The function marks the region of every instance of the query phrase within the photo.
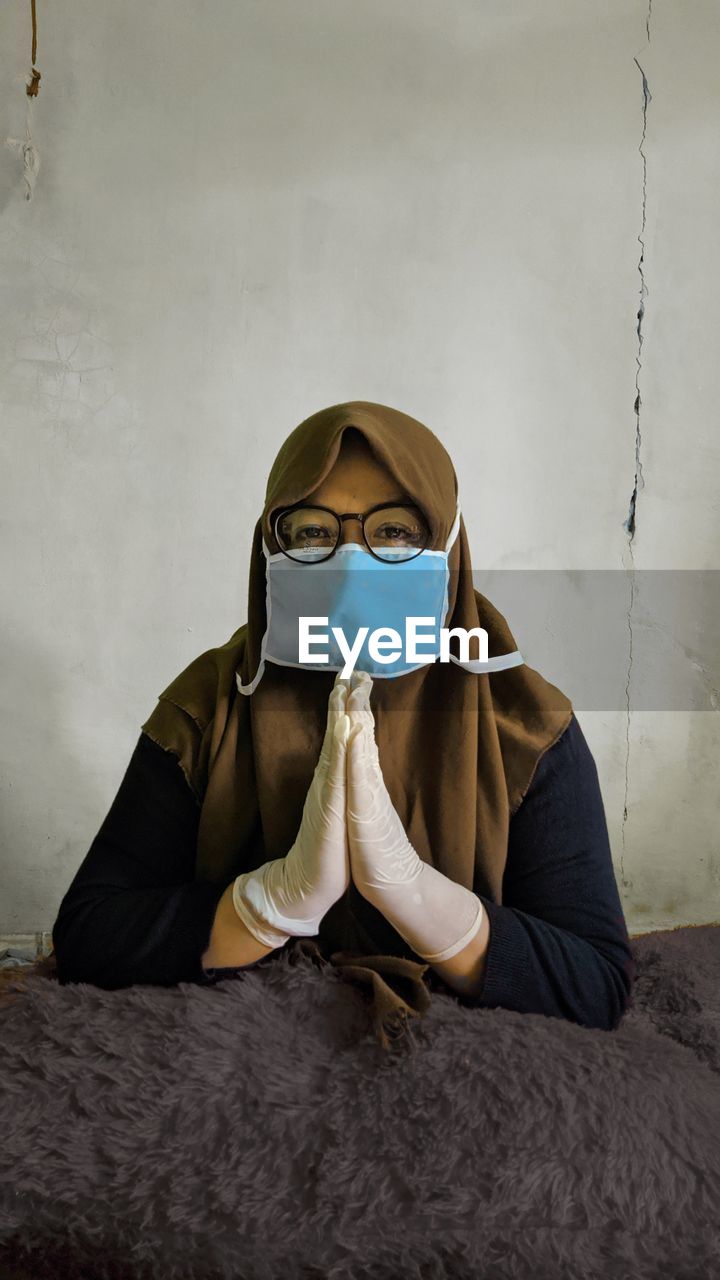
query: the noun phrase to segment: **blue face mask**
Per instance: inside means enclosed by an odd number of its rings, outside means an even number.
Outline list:
[[[331,557],[313,562],[312,554],[301,564],[280,552],[272,555],[263,540],[266,563],[266,605],[267,627],[262,643],[259,669],[250,686],[237,685],[242,693],[251,693],[262,675],[265,661],[309,670],[326,671],[347,670],[349,647],[353,647],[352,668],[368,672],[374,678],[395,678],[437,660],[440,654],[440,629],[447,623],[449,575],[448,556],[459,532],[460,504],[444,550],[426,550],[409,560],[381,561],[357,543],[342,543]],[[514,665],[523,660],[518,653],[486,662],[461,663],[476,673]],[[416,627],[416,660],[407,656],[408,619],[423,619]],[[301,653],[301,618],[315,620],[304,626],[313,658],[307,659]],[[377,637],[373,648],[372,633],[390,628],[401,639],[400,652],[390,637]],[[343,631],[344,648],[333,633],[333,628]],[[394,656],[392,661],[382,661],[382,656]],[[363,641],[357,634],[366,628]]]

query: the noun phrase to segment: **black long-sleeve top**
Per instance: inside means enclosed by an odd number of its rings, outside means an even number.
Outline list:
[[[523,801],[511,820],[501,905],[479,894],[489,916],[490,934],[482,991],[469,1003],[565,1018],[586,1026],[614,1030],[629,1002],[636,968],[616,883],[596,765],[576,717],[542,757]],[[200,807],[175,757],[143,732],[139,737],[113,803],[63,899],[52,932],[59,983],[86,982],[111,990],[135,984],[212,983],[229,970],[203,968],[201,958],[208,946],[217,904],[227,886],[193,880]]]

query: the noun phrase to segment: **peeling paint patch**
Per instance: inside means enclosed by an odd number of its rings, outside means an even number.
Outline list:
[[[25,139],[6,137],[5,145],[23,159],[23,176],[25,187],[25,200],[29,202],[33,198],[35,184],[40,166],[40,157],[33,136],[33,95],[26,95],[26,134]]]

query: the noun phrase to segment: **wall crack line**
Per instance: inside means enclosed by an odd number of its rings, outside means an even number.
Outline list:
[[[627,613],[628,637],[628,661],[625,691],[626,703],[626,724],[624,802],[621,831],[622,841],[620,870],[622,887],[631,888],[633,883],[625,876],[626,829],[628,814],[630,755],[631,679],[633,659],[633,612],[635,600],[635,571],[633,545],[636,529],[638,492],[644,485],[641,451],[642,447],[640,374],[642,369],[643,322],[645,311],[645,298],[649,292],[646,285],[644,269],[647,186],[647,159],[644,149],[647,127],[648,106],[652,99],[646,73],[635,55],[634,61],[642,77],[643,105],[643,123],[641,139],[638,149],[643,163],[641,228],[637,238],[641,247],[638,268],[640,279],[640,300],[638,309],[636,330],[638,341],[636,363],[634,412],[635,416],[635,463],[634,482],[627,516],[623,524],[628,536],[628,548],[630,560],[630,595]],[[646,37],[649,45],[652,0],[649,0],[646,22]]]

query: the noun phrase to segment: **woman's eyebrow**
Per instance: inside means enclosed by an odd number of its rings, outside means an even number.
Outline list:
[[[407,496],[396,496],[388,499],[384,499],[379,503],[369,503],[366,509],[369,510],[373,507],[379,505],[383,506],[388,505],[417,506],[417,504],[414,500]],[[326,502],[316,504],[307,500],[305,500],[307,506],[317,505],[321,507],[328,507],[333,510],[333,505]],[[339,512],[339,505],[335,504]]]
[[[411,505],[413,506],[418,505],[408,495],[395,496],[387,499],[383,499],[381,503],[376,505],[405,505],[403,506]]]
[[[412,500],[412,499],[407,496],[400,496],[402,497],[397,497],[387,500],[390,502],[396,503],[399,505],[415,505]]]

